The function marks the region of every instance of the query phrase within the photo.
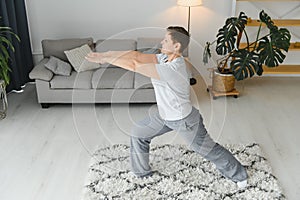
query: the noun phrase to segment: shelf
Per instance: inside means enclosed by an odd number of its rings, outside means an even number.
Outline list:
[[[272,20],[276,26],[282,27],[285,26],[300,26],[300,20],[298,19],[272,19]],[[261,22],[257,19],[248,19],[247,26],[260,26]],[[263,24],[262,22],[262,26],[265,26],[264,22]]]
[[[295,43],[291,43],[289,49],[289,51],[299,51],[300,49],[300,42],[293,42]],[[240,43],[240,48],[242,48],[246,47],[247,43]]]
[[[300,50],[300,42],[294,42],[296,43],[291,43],[289,49],[289,50],[293,51],[297,51]]]
[[[263,74],[300,74],[300,65],[280,65],[280,66],[272,68],[264,66],[263,65],[263,70],[264,70]]]
[[[286,64],[271,68],[269,67],[263,66],[263,70],[264,70],[263,74],[286,75],[299,75],[300,73],[300,64],[295,64],[293,65],[289,64]],[[250,2],[248,3],[255,2],[273,2],[282,3],[284,6],[284,3],[291,2],[300,2],[300,0],[233,0],[232,7],[232,15],[236,15],[236,12],[237,2]],[[300,19],[272,19],[275,25],[279,27],[283,27],[300,26]],[[260,22],[260,21],[261,20],[248,18],[247,25],[248,26],[261,26],[259,25],[265,26],[265,24]],[[300,49],[300,42],[295,40],[290,44],[289,51],[299,51]],[[240,48],[244,48],[246,45],[246,43],[240,43]],[[299,6],[296,6],[293,10],[294,12],[294,10],[299,8]]]

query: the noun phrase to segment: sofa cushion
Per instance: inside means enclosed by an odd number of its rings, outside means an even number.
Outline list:
[[[96,52],[117,51],[123,51],[132,50],[136,50],[136,41],[131,39],[109,39],[107,40],[97,40],[95,48]]]
[[[116,51],[121,51],[136,50],[136,41],[131,39],[110,39],[106,40],[98,40],[96,41],[95,50],[97,52]],[[106,63],[99,66],[102,68],[113,67],[117,67],[117,66]]]
[[[55,75],[50,82],[50,87],[53,89],[91,89],[91,85],[92,75],[94,71],[90,71],[82,72],[78,73],[74,71],[72,71],[71,76],[65,76]]]
[[[152,48],[161,48],[161,42],[163,38],[146,38],[141,37],[137,38],[137,50]]]
[[[45,65],[49,60],[49,58],[44,58],[35,66],[29,74],[30,79],[37,79],[46,81],[50,81],[54,75],[53,72],[46,68]]]
[[[50,56],[49,62],[45,63],[45,67],[50,70],[55,74],[57,75],[70,76],[72,69],[71,65],[70,64],[59,59],[53,56]]]
[[[102,89],[129,89],[133,88],[134,74],[135,73],[121,68],[100,68],[93,73],[92,82],[92,88],[97,89],[95,88]]]
[[[93,39],[91,38],[75,38],[73,39],[66,39],[52,40],[46,39],[48,40],[43,40],[42,43],[43,54],[45,58],[49,58],[50,56],[54,56],[65,61],[69,61],[64,53],[64,51],[76,48],[77,47],[79,47],[85,44],[88,44],[91,48],[93,45]]]
[[[153,87],[152,83],[150,78],[138,73],[135,73],[134,82],[134,88],[136,89],[140,88],[145,89],[152,89]]]
[[[145,54],[157,54],[161,53],[161,43],[159,43],[163,40],[160,38],[138,38],[137,41],[137,50]]]
[[[65,51],[64,52],[66,55],[69,61],[77,72],[81,72],[98,68],[100,67],[98,63],[95,63],[87,61],[85,58],[86,57],[88,53],[92,52],[91,48],[86,44],[78,48],[77,46],[77,48]]]

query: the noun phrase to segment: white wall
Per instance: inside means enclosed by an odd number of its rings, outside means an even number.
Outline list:
[[[30,29],[32,48],[35,57],[35,61],[39,59],[41,51],[41,40],[45,39],[49,39],[79,37],[93,37],[94,41],[111,37],[126,38],[130,37],[135,38],[139,36],[162,37],[167,26],[172,25],[179,25],[187,27],[187,20],[188,8],[182,7],[176,5],[176,0],[79,0],[26,0],[28,17]],[[192,62],[201,72],[204,76],[208,77],[207,66],[203,66],[201,59],[204,45],[206,41],[211,41],[215,39],[217,31],[224,22],[225,18],[231,15],[232,4],[232,0],[203,0],[203,6],[191,8],[191,29],[192,41],[190,47],[190,58]],[[240,2],[238,7],[244,10],[249,10],[250,14],[255,13],[253,18],[257,17],[258,10],[262,9],[265,5],[261,3],[247,4]],[[282,4],[275,6],[275,12],[284,12],[289,11],[288,2],[285,3],[284,11],[282,11]],[[269,3],[271,7],[270,10],[274,10],[274,4]],[[293,12],[299,13],[299,9]]]
[[[91,36],[96,39],[101,38],[107,38],[125,31],[150,27],[155,27],[163,29],[170,25],[181,25],[186,26],[187,22],[187,7],[176,6],[176,0],[108,0],[27,0],[27,8],[32,40],[33,51],[37,52],[41,50],[40,40],[47,38],[80,37],[86,37]],[[223,17],[230,13],[231,0],[204,0],[204,6],[192,8],[192,19],[191,28],[195,37],[204,39],[212,37],[211,30],[215,33],[218,25],[223,22]]]
[[[41,53],[41,40],[46,39],[66,38],[75,37],[93,37],[94,40],[112,37],[117,37],[121,38],[141,36],[162,37],[167,26],[172,25],[179,25],[187,27],[187,20],[188,8],[175,5],[177,0],[77,0],[26,0],[29,25],[30,29],[32,48],[35,57]],[[192,62],[196,62],[197,65],[203,65],[199,58],[202,53],[202,46],[208,40],[213,40],[218,28],[223,22],[225,17],[229,15],[231,11],[231,0],[203,0],[204,5],[200,7],[195,7],[191,8],[191,32],[193,39],[190,52]]]

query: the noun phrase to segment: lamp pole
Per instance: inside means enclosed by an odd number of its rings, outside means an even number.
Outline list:
[[[202,5],[202,0],[177,0],[177,5],[181,6],[188,7],[188,33],[190,33],[190,13],[191,7],[196,6],[198,6]]]
[[[190,18],[191,6],[188,6],[188,33],[190,36]],[[197,82],[195,78],[191,77],[190,78],[190,85],[195,85]],[[187,55],[189,55],[189,48],[186,49]],[[192,77],[192,74],[191,75]]]
[[[191,6],[198,6],[202,5],[202,0],[177,0],[177,5],[181,6],[188,7],[188,33],[190,36],[190,18]],[[196,84],[196,79],[192,77],[191,76],[190,81],[190,85],[192,85]],[[188,55],[188,48],[186,50]],[[192,74],[190,75],[192,76]]]
[[[188,32],[190,35],[190,12],[191,8],[192,7],[188,6]]]

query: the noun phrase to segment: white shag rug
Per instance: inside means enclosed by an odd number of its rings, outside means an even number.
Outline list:
[[[129,153],[129,146],[125,145],[115,145],[99,149],[94,153],[90,167],[88,176],[84,188],[82,200],[119,199],[155,200],[159,199],[163,200],[168,199],[183,199],[194,200],[203,199],[207,200],[212,199],[222,199],[229,200],[234,199],[238,200],[243,199],[273,199],[286,199],[280,187],[276,178],[272,173],[271,168],[266,159],[262,155],[259,145],[255,144],[247,145],[224,145],[227,149],[231,151],[242,164],[246,166],[249,177],[247,189],[238,189],[235,183],[225,178],[219,173],[211,162],[209,162],[196,153],[188,150],[184,145],[166,145],[152,146],[150,153],[150,162],[152,169],[156,171],[150,178],[137,178],[130,172]]]

